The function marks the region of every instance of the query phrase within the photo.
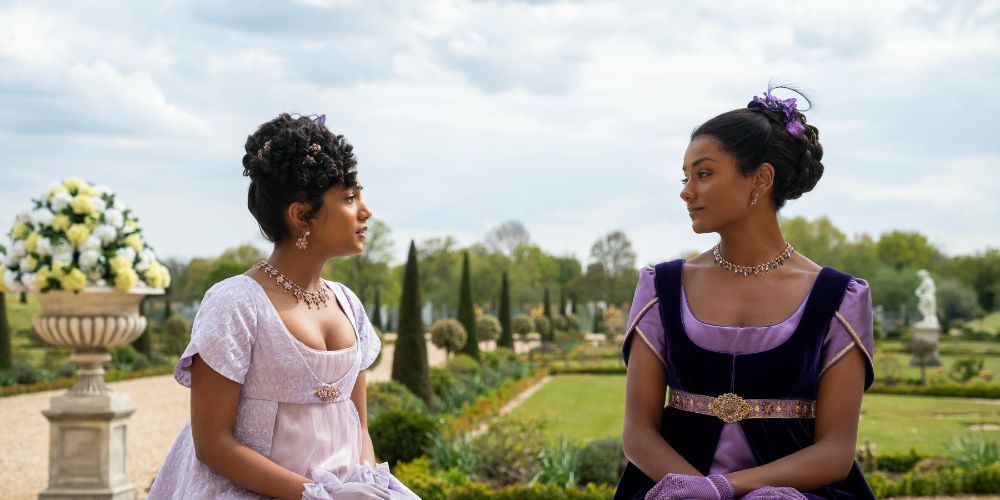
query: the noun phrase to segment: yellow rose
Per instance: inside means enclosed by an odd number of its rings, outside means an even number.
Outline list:
[[[89,215],[95,213],[95,208],[92,197],[84,194],[77,194],[70,203],[74,213],[84,215]]]
[[[69,273],[64,274],[59,281],[63,289],[76,292],[81,290],[85,287],[87,278],[85,274],[80,269],[72,268]]]
[[[71,224],[71,220],[69,216],[65,215],[56,215],[53,220],[52,226],[54,230],[59,231],[63,231],[67,229]]]
[[[37,283],[41,289],[45,289],[48,285],[48,280],[52,275],[51,269],[47,266],[42,265],[36,272],[37,278]]]
[[[134,231],[138,228],[138,224],[137,220],[133,219],[130,219],[125,222],[125,228],[130,231]]]
[[[37,260],[30,255],[25,257],[25,262],[27,266],[27,269],[22,269],[21,272],[33,272],[37,265]]]
[[[28,252],[35,252],[38,242],[41,236],[38,232],[32,232],[27,238],[25,242],[25,247]]]
[[[63,180],[63,185],[68,191],[75,192],[79,190],[81,186],[86,184],[85,181],[77,177],[71,177]]]
[[[12,229],[12,237],[15,239],[19,239],[23,238],[29,234],[31,230],[28,226],[20,222],[16,222]]]
[[[121,270],[115,277],[115,284],[116,288],[122,291],[127,291],[136,286],[139,280],[137,274],[132,268]]]
[[[83,224],[74,224],[66,231],[66,235],[70,243],[75,247],[79,247],[87,240],[90,235],[90,230]]]
[[[133,263],[124,257],[122,256],[114,256],[109,262],[109,266],[113,274],[118,274],[123,271],[133,269]]]
[[[94,217],[88,216],[86,217],[85,218],[84,223],[88,229],[92,230],[96,227],[98,222]]]
[[[50,202],[54,196],[61,192],[67,192],[66,186],[59,184],[50,189],[47,195],[47,198]]]
[[[157,261],[153,261],[150,265],[145,274],[145,280],[147,285],[154,288],[166,288],[170,286],[170,275],[168,269]]]
[[[9,291],[3,278],[3,276],[6,272],[6,268],[4,264],[0,264],[0,293],[8,293]]]
[[[57,278],[61,278],[69,264],[65,262],[56,260],[58,261],[53,261],[51,268],[51,275]]]
[[[84,195],[90,196],[94,196],[97,192],[93,185],[85,182],[78,187],[78,193]]]
[[[130,247],[137,252],[141,252],[143,247],[143,243],[141,238],[139,234],[133,233],[124,238],[124,244]]]

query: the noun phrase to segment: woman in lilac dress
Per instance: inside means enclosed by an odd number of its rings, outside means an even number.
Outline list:
[[[627,364],[627,390],[623,442],[629,464],[619,484],[616,499],[843,498],[874,498],[854,460],[862,394],[872,383],[872,317],[869,287],[865,281],[814,263],[787,244],[779,228],[777,211],[815,186],[824,170],[817,128],[807,124],[794,99],[780,100],[769,91],[745,107],[719,115],[695,129],[684,157],[682,193],[695,233],[718,233],[721,241],[714,248],[686,261],[666,262],[641,271],[622,350]]]
[[[417,498],[390,474],[385,464],[375,466],[375,453],[367,430],[365,372],[379,353],[380,343],[357,296],[345,286],[319,278],[325,262],[331,258],[362,253],[371,211],[361,198],[352,146],[326,128],[324,115],[314,119],[283,114],[264,124],[246,140],[243,173],[250,178],[248,205],[263,234],[275,245],[269,258],[244,273],[217,283],[204,296],[193,325],[192,338],[173,372],[177,381],[191,389],[191,417],[172,446],[148,494],[151,499],[240,498],[328,499]]]

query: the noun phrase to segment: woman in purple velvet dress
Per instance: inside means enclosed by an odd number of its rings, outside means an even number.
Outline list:
[[[244,174],[250,178],[248,205],[263,234],[275,245],[269,258],[244,273],[219,282],[206,292],[193,325],[191,341],[174,370],[176,380],[191,389],[191,416],[169,452],[149,492],[150,499],[389,499],[417,497],[391,475],[386,464],[375,465],[375,453],[367,430],[365,372],[379,353],[380,343],[359,299],[346,286],[321,279],[321,270],[328,259],[362,253],[371,211],[361,198],[352,146],[324,126],[325,116],[314,119],[283,114],[266,123],[247,139],[243,158]]]
[[[794,250],[780,232],[777,211],[815,186],[824,170],[817,128],[807,124],[794,99],[780,100],[769,91],[745,107],[722,114],[696,128],[684,156],[682,197],[696,233],[719,233],[719,244],[690,260],[667,262],[641,271],[622,350],[627,364],[627,390],[623,442],[629,464],[619,484],[615,499],[874,498],[854,460],[862,394],[873,381],[871,300],[867,282],[814,263]]]

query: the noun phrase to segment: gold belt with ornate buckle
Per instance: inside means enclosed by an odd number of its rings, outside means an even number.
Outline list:
[[[738,395],[731,393],[727,393],[715,397],[689,393],[678,389],[670,388],[668,407],[705,415],[715,416],[727,423],[735,423],[747,418],[815,418],[815,401],[811,400],[759,399],[744,399]]]

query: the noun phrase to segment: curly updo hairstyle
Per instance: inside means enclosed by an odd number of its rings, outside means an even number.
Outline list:
[[[316,119],[284,113],[260,126],[257,131],[247,138],[243,159],[244,175],[249,177],[251,181],[248,192],[248,208],[257,221],[263,235],[274,243],[289,237],[290,231],[285,223],[284,214],[292,202],[305,202],[312,208],[306,215],[307,219],[315,218],[322,206],[322,196],[329,188],[340,185],[351,188],[357,184],[356,159],[352,151],[353,147],[342,136],[330,132],[323,123],[324,119]]]
[[[805,115],[796,111],[791,119],[800,121],[805,130],[801,138],[792,135],[787,129],[786,116],[782,111],[760,106],[733,110],[714,117],[695,129],[690,140],[705,136],[715,138],[722,148],[736,158],[738,167],[745,177],[753,175],[761,164],[770,163],[775,169],[773,199],[776,209],[782,208],[787,200],[796,199],[814,188],[824,172],[822,161],[823,149],[819,141],[817,128],[806,123]]]

